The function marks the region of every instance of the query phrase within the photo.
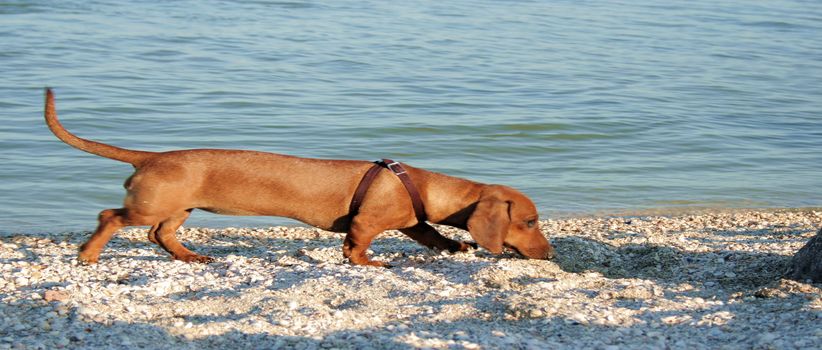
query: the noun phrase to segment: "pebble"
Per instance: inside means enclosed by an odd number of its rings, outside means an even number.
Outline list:
[[[64,291],[52,290],[46,290],[43,295],[43,299],[48,302],[56,301],[60,302],[65,301],[69,298],[69,294],[68,293]]]
[[[822,219],[821,211],[743,211],[667,217],[581,218],[542,221],[540,225],[557,249],[557,258],[551,261],[518,259],[512,252],[496,257],[481,249],[465,253],[430,252],[395,230],[381,234],[372,245],[372,258],[392,263],[396,268],[351,267],[343,260],[340,247],[344,235],[309,228],[229,229],[182,228],[177,237],[193,250],[216,257],[212,264],[190,264],[169,260],[162,250],[145,241],[146,229],[123,229],[107,247],[96,266],[77,265],[75,255],[87,234],[51,233],[47,241],[36,235],[0,235],[0,349],[61,348],[147,348],[169,341],[167,348],[224,349],[228,343],[236,347],[317,349],[354,348],[390,349],[398,347],[444,349],[517,348],[528,349],[721,348],[731,342],[740,348],[804,349],[818,346],[822,331],[817,327],[820,286],[802,282],[788,282],[778,279],[786,259],[811,236]],[[471,240],[465,231],[440,228],[445,236]],[[771,242],[772,228],[790,230],[782,238]]]
[[[770,344],[779,337],[778,336],[777,334],[773,333],[765,332],[767,333],[762,333],[759,337],[758,341],[760,345],[766,345]]]
[[[538,309],[534,309],[529,312],[529,316],[532,318],[540,318],[545,316],[545,314],[542,310]]]
[[[55,344],[59,347],[66,347],[70,344],[70,340],[69,339],[64,337],[59,337],[55,342]]]

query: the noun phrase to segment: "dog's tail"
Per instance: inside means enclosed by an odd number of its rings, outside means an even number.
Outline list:
[[[50,88],[46,88],[45,111],[45,117],[46,123],[51,131],[62,141],[69,145],[86,152],[107,158],[129,163],[137,167],[146,160],[157,153],[150,152],[131,150],[121,148],[81,138],[67,131],[58,120],[55,108],[54,95]]]

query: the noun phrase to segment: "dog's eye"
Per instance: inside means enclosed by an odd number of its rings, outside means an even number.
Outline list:
[[[528,222],[527,220],[527,224],[526,222],[528,228],[533,228],[535,226],[536,222],[536,220],[529,220]]]

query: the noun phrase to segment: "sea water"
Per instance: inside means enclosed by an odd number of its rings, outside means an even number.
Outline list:
[[[99,210],[120,207],[131,166],[80,152],[56,140],[43,123],[43,87],[55,87],[58,112],[67,129],[83,137],[133,149],[157,151],[187,148],[231,148],[260,150],[306,157],[374,160],[385,157],[455,176],[516,187],[534,199],[544,217],[586,213],[703,208],[822,206],[822,2],[793,0],[753,1],[367,1],[328,0],[306,1],[11,1],[0,2],[0,231],[92,230]],[[266,226],[293,222],[275,218],[226,217],[196,211],[186,226]]]

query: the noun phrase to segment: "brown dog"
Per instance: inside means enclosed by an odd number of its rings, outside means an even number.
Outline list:
[[[353,264],[381,266],[386,264],[368,259],[366,252],[374,237],[385,230],[397,229],[426,247],[454,252],[467,250],[472,244],[448,239],[416,216],[408,193],[397,176],[388,171],[378,173],[355,215],[349,215],[349,204],[363,175],[373,164],[363,161],[307,159],[277,154],[249,151],[208,149],[154,152],[128,150],[80,138],[67,131],[57,120],[52,90],[46,89],[45,117],[48,127],[62,141],[85,152],[132,164],[136,170],[124,185],[127,191],[123,208],[102,210],[97,229],[80,249],[79,260],[86,263],[96,263],[103,248],[117,230],[126,226],[151,226],[147,239],[163,247],[175,260],[209,262],[211,258],[193,253],[177,240],[175,233],[195,208],[221,214],[281,216],[292,218],[325,230],[347,233],[342,252]],[[549,259],[553,257],[553,248],[539,230],[537,209],[528,197],[510,187],[483,184],[411,167],[406,165],[405,169],[419,191],[428,221],[468,230],[479,245],[498,255],[506,245],[528,258]]]

